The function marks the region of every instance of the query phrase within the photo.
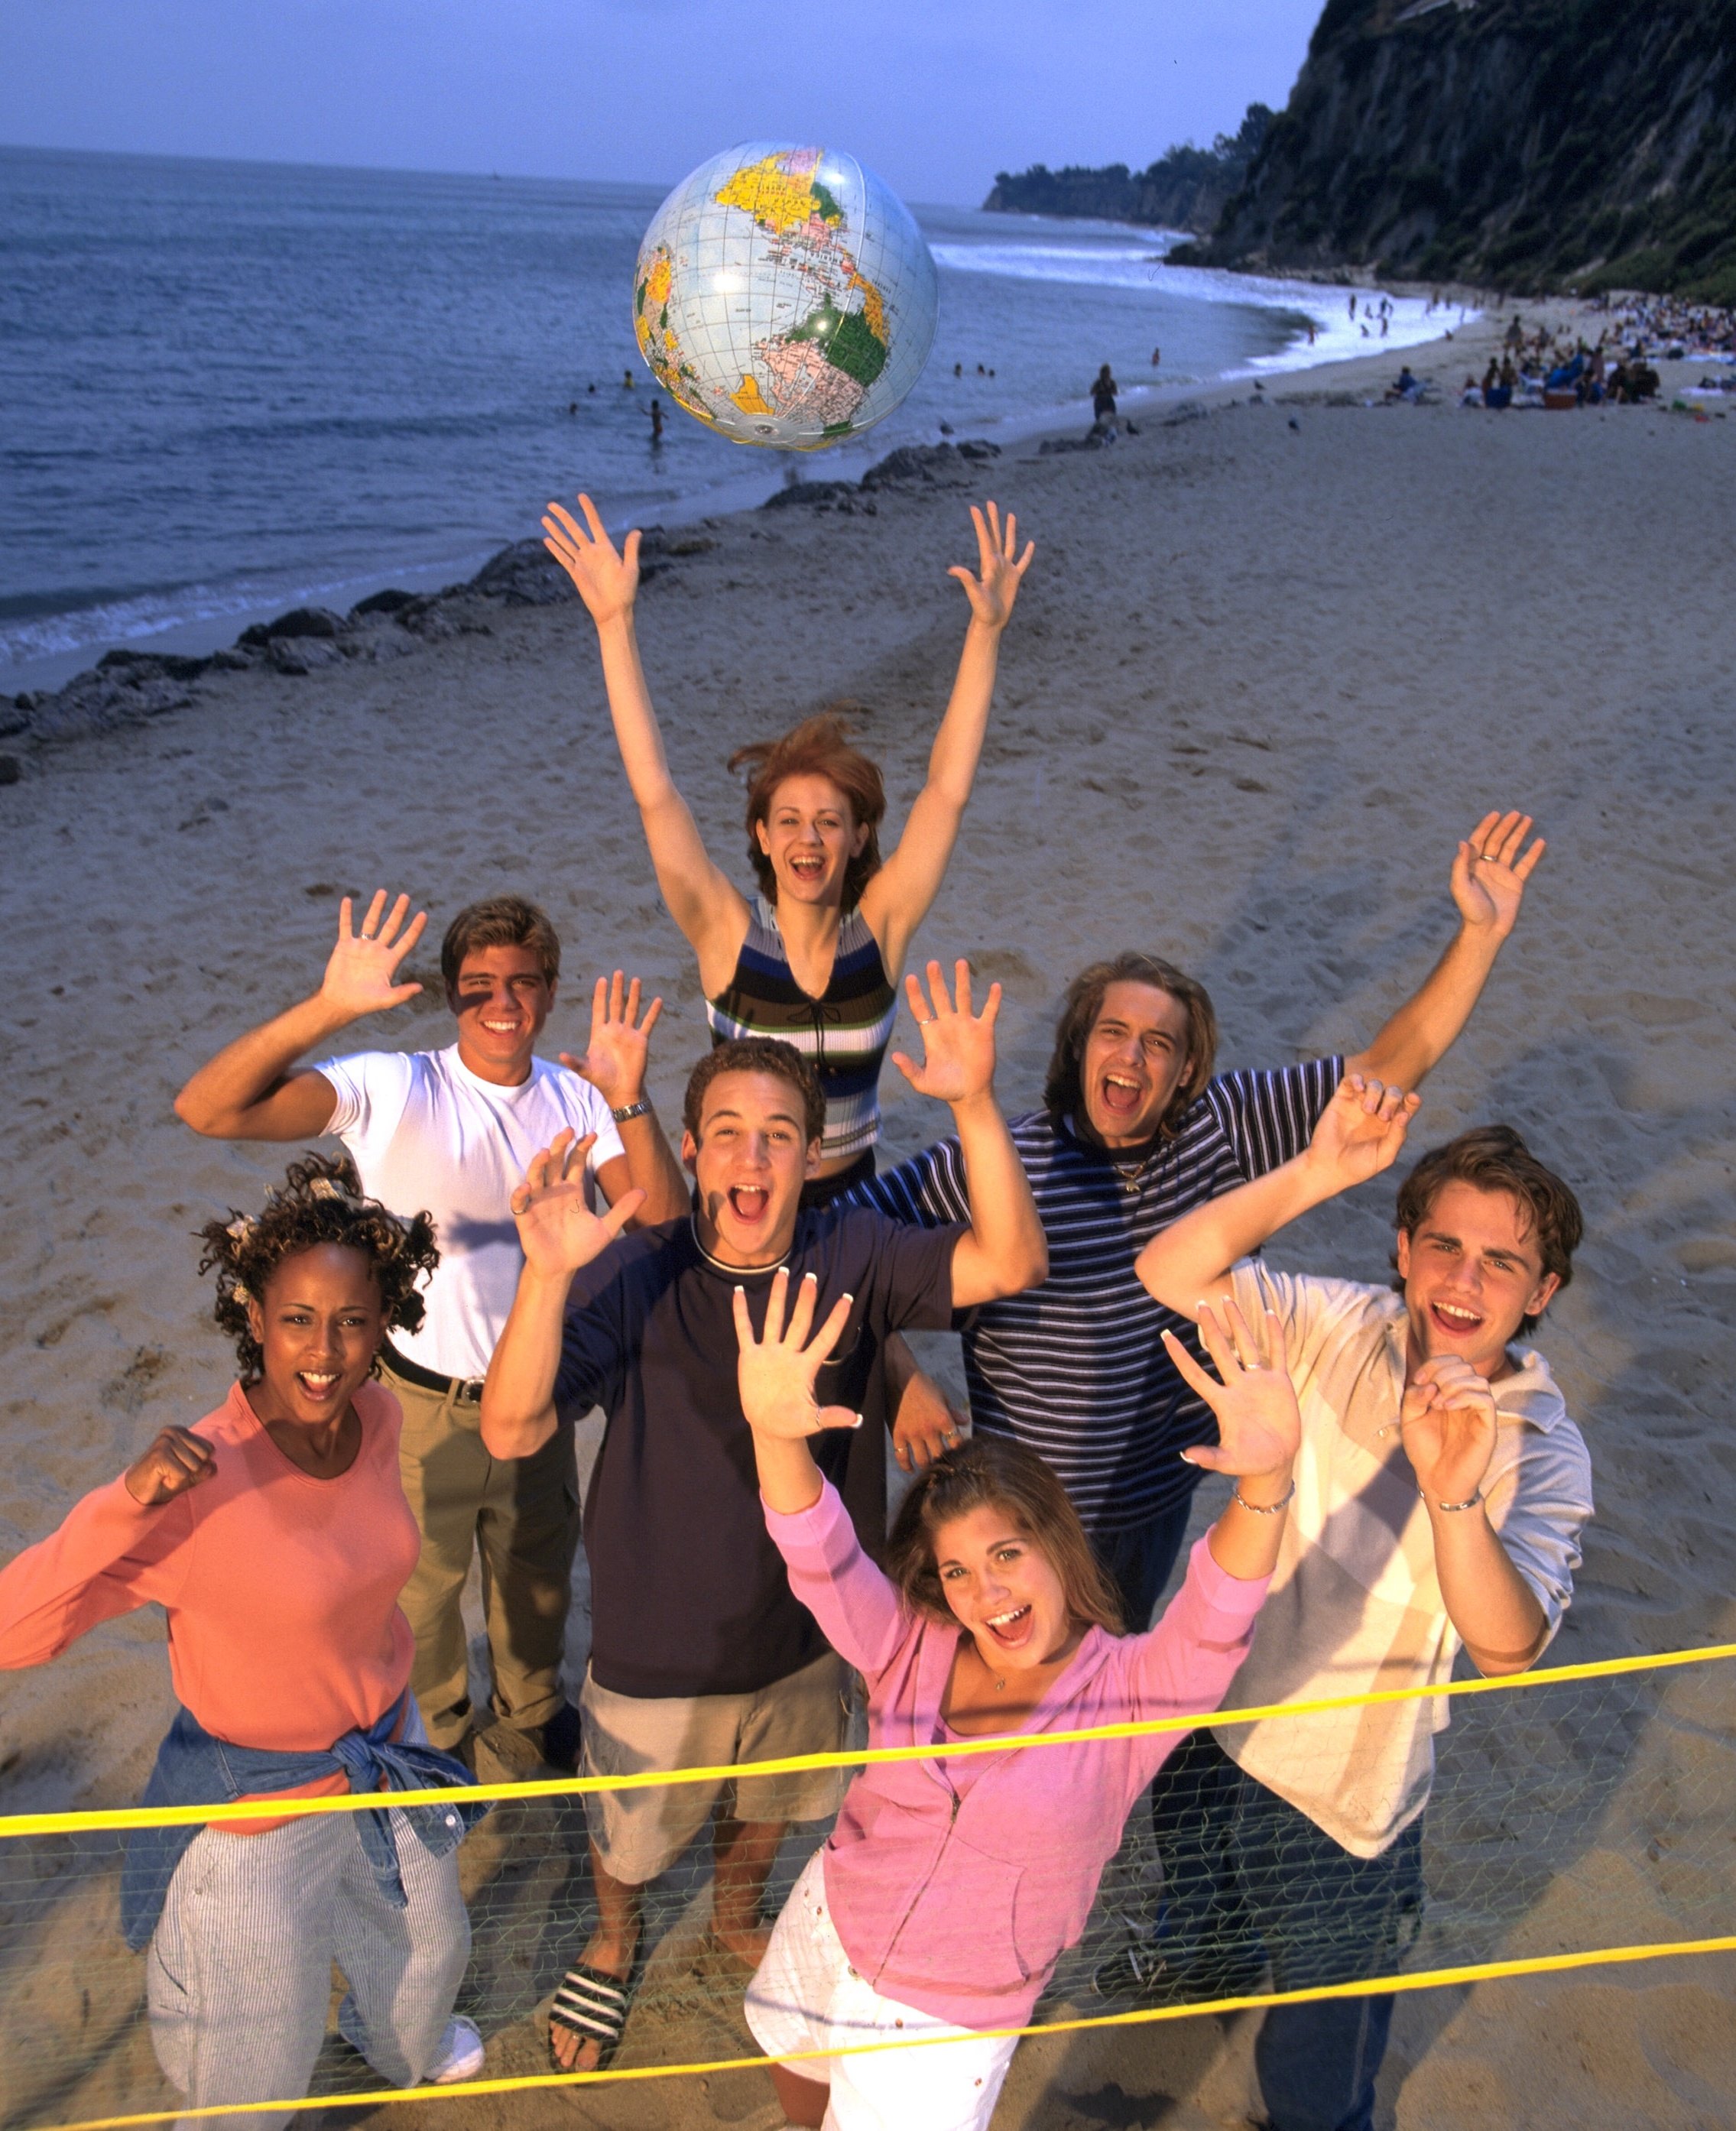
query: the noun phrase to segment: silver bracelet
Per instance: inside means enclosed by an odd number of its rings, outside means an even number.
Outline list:
[[[1456,1513],[1470,1510],[1481,1504],[1484,1499],[1479,1485],[1470,1497],[1463,1501],[1452,1503],[1440,1501],[1435,1506],[1442,1512]],[[1419,1487],[1419,1496],[1427,1501],[1426,1491]]]
[[[632,1104],[611,1109],[611,1118],[618,1124],[650,1113],[654,1107],[649,1098],[642,1098]]]
[[[1283,1513],[1297,1492],[1296,1483],[1293,1478],[1286,1494],[1278,1503],[1268,1506],[1258,1506],[1247,1501],[1240,1492],[1239,1480],[1232,1482],[1232,1499],[1247,1511],[1258,1515],[1275,1515]]]

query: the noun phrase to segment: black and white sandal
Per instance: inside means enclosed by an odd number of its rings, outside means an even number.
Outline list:
[[[551,2029],[558,2025],[598,2044],[597,2071],[608,2068],[621,2041],[636,1993],[640,1965],[635,1957],[633,1971],[624,1980],[580,1961],[568,1970],[555,1993],[549,2014]],[[557,2070],[566,2070],[554,2056],[551,2033],[550,2052]]]

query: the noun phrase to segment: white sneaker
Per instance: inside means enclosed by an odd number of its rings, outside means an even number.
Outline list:
[[[477,2026],[466,2018],[450,2018],[444,2031],[436,2057],[424,2076],[424,2084],[443,2085],[469,2081],[481,2073],[484,2065],[484,2045]]]

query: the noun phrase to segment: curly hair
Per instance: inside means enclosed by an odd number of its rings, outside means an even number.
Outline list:
[[[728,759],[729,771],[746,770],[749,778],[746,816],[748,854],[761,890],[768,900],[775,903],[778,882],[771,860],[760,846],[757,828],[768,821],[778,788],[789,778],[812,775],[828,778],[846,796],[855,826],[866,826],[869,831],[862,851],[846,863],[841,906],[846,912],[856,907],[867,884],[882,864],[877,837],[887,802],[879,767],[850,744],[847,713],[864,706],[845,702],[806,720],[774,741],[755,743],[736,750]]]
[[[909,1610],[947,1623],[953,1620],[940,1579],[935,1554],[935,1538],[942,1526],[983,1506],[1001,1511],[1047,1559],[1061,1582],[1069,1616],[1079,1625],[1096,1624],[1113,1635],[1125,1632],[1119,1600],[1094,1554],[1073,1505],[1051,1468],[1035,1453],[1012,1439],[979,1434],[942,1453],[919,1477],[904,1497],[887,1544],[885,1568]]]
[[[232,1209],[228,1221],[213,1220],[196,1233],[204,1246],[198,1271],[218,1276],[214,1317],[220,1329],[234,1339],[242,1382],[257,1382],[262,1371],[263,1352],[249,1324],[247,1303],[260,1300],[276,1268],[293,1257],[327,1244],[354,1249],[367,1260],[379,1290],[387,1329],[415,1332],[422,1324],[424,1305],[415,1286],[440,1261],[433,1219],[425,1210],[404,1219],[363,1195],[357,1172],[347,1156],[333,1159],[311,1152],[288,1166],[284,1185],[269,1190],[263,1211],[252,1216]]]

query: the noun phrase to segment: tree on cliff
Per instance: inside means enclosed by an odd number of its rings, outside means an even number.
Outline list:
[[[1202,263],[1278,267],[1363,263],[1419,280],[1460,278],[1512,286],[1642,287],[1736,304],[1736,0],[1653,0],[1623,8],[1601,0],[1327,0],[1296,86],[1208,239],[1185,254]]]

